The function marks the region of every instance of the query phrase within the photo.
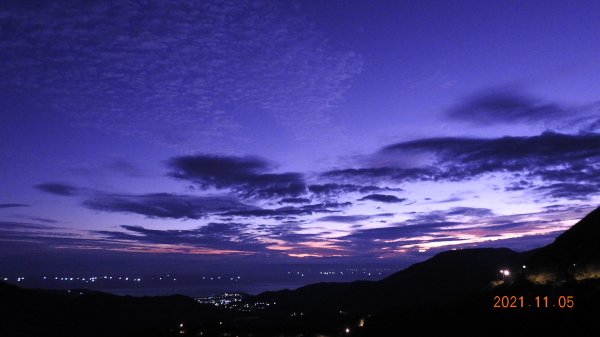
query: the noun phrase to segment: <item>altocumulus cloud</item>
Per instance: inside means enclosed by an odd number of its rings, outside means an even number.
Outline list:
[[[124,0],[115,2],[77,2],[66,5],[60,2],[42,2],[33,7],[21,2],[1,2],[0,15],[3,19],[3,32],[0,49],[0,84],[17,91],[30,93],[43,92],[31,101],[44,111],[51,107],[78,123],[155,141],[178,143],[194,140],[194,144],[215,144],[233,139],[231,135],[239,129],[238,117],[251,107],[299,135],[307,123],[323,123],[330,108],[340,101],[355,76],[362,70],[362,59],[358,54],[336,47],[304,16],[276,2],[247,0],[231,2],[215,0],[199,1],[186,0],[177,2]]]

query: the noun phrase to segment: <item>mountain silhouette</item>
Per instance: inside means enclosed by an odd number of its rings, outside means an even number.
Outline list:
[[[521,254],[506,248],[483,248],[451,251],[440,253],[430,259],[407,268],[379,281],[358,281],[346,283],[321,283],[309,285],[292,291],[288,290],[264,293],[248,299],[248,301],[277,302],[276,310],[286,309],[291,312],[317,312],[321,313],[346,312],[369,313],[399,307],[424,307],[439,306],[462,297],[473,291],[489,286],[490,282],[496,279],[500,268],[518,264],[526,258],[528,254]]]
[[[95,291],[81,290],[46,290],[26,289],[0,282],[0,336],[162,336],[177,335],[179,323],[197,320],[198,317],[209,318],[217,316],[219,313],[214,307],[201,305],[191,298],[179,295],[170,296],[146,297],[118,296]]]
[[[581,268],[598,265],[600,262],[600,207],[587,215],[569,229],[557,237],[554,242],[535,251],[529,262],[532,267],[558,269],[564,269],[578,266]]]
[[[507,248],[483,248],[455,250],[440,253],[423,262],[415,264],[380,281],[360,281],[348,283],[322,283],[306,286],[293,291],[288,290],[264,293],[250,300],[273,301],[279,300],[281,304],[297,310],[341,310],[362,308],[369,312],[374,308],[381,309],[398,306],[430,306],[435,303],[439,305],[482,289],[489,286],[491,282],[500,278],[499,271],[503,269],[513,270],[517,276],[526,273],[520,269],[525,265],[549,269],[567,269],[574,264],[583,266],[600,260],[600,209],[599,207],[562,234],[550,245],[530,251],[518,253]]]
[[[597,265],[600,255],[600,208],[593,211],[547,246],[527,252],[516,252],[506,248],[484,248],[447,251],[395,273],[379,281],[359,281],[344,283],[318,283],[292,290],[274,291],[248,297],[245,303],[267,302],[276,304],[264,311],[247,313],[202,305],[185,296],[144,297],[118,296],[93,291],[79,290],[66,291],[25,289],[0,282],[0,336],[58,335],[63,336],[160,336],[191,335],[214,336],[279,336],[283,335],[332,336],[349,335],[353,325],[352,335],[362,336],[388,336],[392,335],[419,336],[426,332],[444,335],[478,336],[483,335],[539,335],[544,333],[594,336],[600,298],[600,275],[576,273],[576,268],[587,268]],[[561,296],[574,296],[577,304],[572,310],[530,308],[534,296],[549,296],[551,301]],[[524,296],[530,301],[527,308],[506,310],[492,308],[494,296]],[[551,284],[536,281],[535,275],[541,270],[555,273]],[[510,277],[503,279],[500,269],[511,270]],[[358,325],[366,316],[367,326]],[[179,328],[180,322],[185,322],[185,331]],[[572,275],[589,276],[576,278]]]

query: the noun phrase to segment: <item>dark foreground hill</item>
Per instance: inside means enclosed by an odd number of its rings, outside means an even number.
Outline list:
[[[530,263],[534,267],[549,267],[563,269],[570,269],[574,263],[577,270],[585,267],[598,265],[600,261],[600,208],[597,208],[565,232],[558,236],[552,244],[538,249],[532,257]],[[580,268],[577,268],[578,264]]]
[[[207,321],[214,321],[216,317],[223,314],[210,307],[201,305],[191,298],[183,296],[145,297],[118,296],[104,293],[81,290],[39,290],[25,289],[0,282],[0,336],[145,336],[172,336],[179,335],[179,324],[191,322],[198,326]]]
[[[560,236],[551,245],[529,252],[519,253],[506,249],[470,249],[445,252],[376,282],[326,283],[314,284],[291,291],[268,292],[249,298],[244,304],[268,303],[272,305],[261,311],[221,310],[201,305],[189,298],[181,296],[136,298],[110,295],[96,292],[27,290],[0,283],[0,336],[275,336],[418,336],[429,335],[452,336],[531,336],[553,335],[594,336],[599,335],[597,320],[600,309],[600,274],[595,269],[600,259],[600,209],[597,209]],[[511,271],[508,275],[499,274],[500,269]]]

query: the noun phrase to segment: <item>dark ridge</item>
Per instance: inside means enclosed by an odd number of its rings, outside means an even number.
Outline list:
[[[536,250],[529,263],[533,266],[538,267],[552,267],[562,269],[571,267],[574,264],[582,266],[600,264],[600,208],[597,208],[555,239],[554,243]]]
[[[182,295],[151,297],[118,296],[95,291],[83,290],[48,290],[26,289],[0,282],[0,316],[3,322],[0,326],[0,336],[152,336],[174,336],[178,331],[179,324],[193,322],[194,326],[209,320],[215,320],[221,313],[213,307],[199,304],[191,298]]]

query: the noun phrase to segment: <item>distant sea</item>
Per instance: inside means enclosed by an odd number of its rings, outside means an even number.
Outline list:
[[[192,297],[201,297],[221,294],[227,292],[236,292],[254,295],[267,291],[273,291],[287,289],[295,289],[310,284],[321,282],[346,282],[358,280],[379,280],[390,274],[390,270],[384,269],[344,269],[343,271],[319,270],[309,270],[297,271],[230,274],[169,274],[147,275],[98,275],[94,276],[86,275],[16,275],[6,276],[0,275],[0,280],[26,288],[76,290],[81,289],[101,291],[118,295],[151,296],[180,294]]]

